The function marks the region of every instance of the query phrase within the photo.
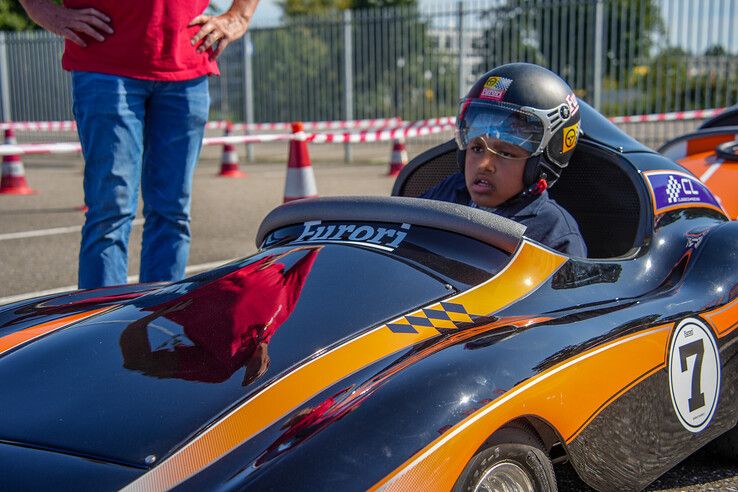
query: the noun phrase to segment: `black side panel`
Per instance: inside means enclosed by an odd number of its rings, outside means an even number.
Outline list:
[[[459,171],[457,159],[457,152],[458,148],[454,140],[451,140],[428,150],[412,159],[402,170],[398,176],[393,187],[391,195],[395,196],[418,197],[449,176]]]
[[[609,258],[621,256],[640,244],[641,219],[646,209],[642,207],[639,191],[634,182],[635,171],[630,163],[626,162],[620,155],[590,146],[582,146],[577,149],[569,165],[549,192],[552,198],[570,212],[577,222],[587,245],[589,258]]]
[[[63,490],[86,491],[117,490],[134,480],[143,473],[143,469],[132,468],[69,455],[12,445],[0,444],[0,489],[10,491]]]

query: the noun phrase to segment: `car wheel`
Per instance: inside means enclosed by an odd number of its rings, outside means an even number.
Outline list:
[[[454,492],[557,492],[557,486],[551,461],[543,450],[543,444],[528,426],[516,425],[500,429],[488,441],[485,447],[472,458],[463,471],[454,488]]]

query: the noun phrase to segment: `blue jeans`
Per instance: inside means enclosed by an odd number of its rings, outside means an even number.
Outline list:
[[[181,82],[148,81],[96,73],[72,72],[73,108],[85,162],[84,181],[85,203],[88,207],[80,247],[78,282],[80,288],[93,288],[127,283],[128,245],[132,222],[136,214],[139,182],[144,203],[143,212],[145,220],[142,243],[140,281],[145,282],[177,280],[183,278],[190,247],[190,210],[192,178],[199,155],[209,108],[208,76]]]

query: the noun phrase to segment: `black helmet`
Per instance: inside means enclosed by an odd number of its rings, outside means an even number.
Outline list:
[[[524,184],[527,188],[544,178],[551,187],[568,163],[578,140],[580,116],[577,99],[568,84],[552,72],[540,66],[527,63],[513,63],[500,66],[487,72],[476,82],[461,101],[456,121],[456,140],[459,147],[458,159],[463,173],[467,145],[479,136],[491,136],[508,142],[528,150],[532,154],[525,163]]]

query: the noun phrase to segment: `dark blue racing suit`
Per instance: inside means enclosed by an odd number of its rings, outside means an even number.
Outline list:
[[[496,208],[478,207],[527,226],[525,235],[530,238],[565,254],[578,257],[586,257],[587,252],[585,244],[575,220],[569,213],[548,196],[545,190],[541,195],[529,195],[520,199],[512,201]],[[460,173],[456,173],[423,194],[421,198],[432,199],[466,205],[475,206],[466,187],[464,176]]]

